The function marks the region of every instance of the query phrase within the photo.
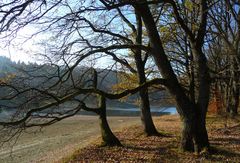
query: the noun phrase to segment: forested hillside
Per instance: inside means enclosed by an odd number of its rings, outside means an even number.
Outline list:
[[[14,78],[21,78],[22,76],[24,82],[20,83],[23,85],[35,87],[39,86],[43,87],[43,83],[48,86],[57,82],[58,78],[58,73],[64,73],[64,69],[61,70],[61,67],[59,67],[52,65],[43,64],[43,65],[35,63],[14,62],[10,59],[4,56],[0,56],[0,74],[1,80],[11,80]],[[119,73],[116,71],[105,69],[97,69],[98,73],[98,88],[109,92],[113,92],[112,88],[119,83]],[[136,94],[122,100],[107,100],[107,106],[113,108],[117,107],[118,108],[134,108],[138,107],[138,95]],[[150,98],[154,106],[172,106],[173,104],[169,97],[164,90],[160,91],[156,89],[150,93]],[[80,84],[87,83],[90,79],[89,73],[92,69],[85,67],[79,67],[72,72],[73,76],[77,81],[79,80],[83,83],[78,83]],[[70,79],[69,82],[65,82],[63,86],[67,87],[71,86],[72,83]],[[91,105],[92,98],[86,98],[86,102]],[[1,104],[3,108],[5,102],[1,101]],[[5,91],[1,91],[2,95]],[[24,97],[22,97],[18,100],[20,100]],[[8,103],[7,99],[5,103]],[[38,105],[40,104],[35,104]]]

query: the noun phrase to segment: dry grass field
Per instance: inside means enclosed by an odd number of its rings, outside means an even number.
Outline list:
[[[7,143],[2,147],[0,147],[0,163],[27,163],[40,162],[49,163],[57,161],[72,154],[76,149],[82,148],[86,146],[98,137],[99,137],[100,131],[98,123],[98,117],[94,116],[76,116],[69,118],[50,126],[41,129],[37,128],[32,128],[25,131],[13,146],[13,142]],[[139,117],[109,117],[109,123],[113,131],[118,131],[128,126],[135,125],[140,123]]]

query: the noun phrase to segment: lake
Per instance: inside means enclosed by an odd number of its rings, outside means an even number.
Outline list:
[[[140,114],[140,109],[138,108],[125,108],[113,107],[109,107],[111,108],[107,108],[107,115],[110,116],[139,116]],[[156,107],[152,106],[151,108],[151,112],[153,116],[168,115],[178,114],[175,107]],[[10,117],[14,115],[15,111],[10,111],[4,110],[2,109],[0,113],[0,121],[5,121],[9,119]],[[79,115],[95,115],[95,113],[84,111],[80,111]]]
[[[107,115],[110,116],[139,116],[140,114],[140,109],[138,108],[125,108],[113,107],[109,107],[111,108],[107,108]],[[153,116],[168,115],[172,115],[177,114],[176,108],[174,107],[151,107],[151,113]],[[94,113],[83,111],[81,111],[80,114],[83,115],[95,115]]]

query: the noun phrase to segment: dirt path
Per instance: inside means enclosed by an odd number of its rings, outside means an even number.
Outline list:
[[[87,145],[100,134],[100,131],[98,123],[98,118],[94,116],[75,116],[53,125],[45,128],[40,131],[36,128],[30,129],[20,137],[18,141],[13,147],[9,144],[5,144],[5,146],[0,148],[0,163],[10,163],[46,162],[54,162],[70,154],[74,151],[79,148],[85,147]],[[111,128],[115,131],[120,130],[125,127],[140,123],[139,117],[108,117]]]

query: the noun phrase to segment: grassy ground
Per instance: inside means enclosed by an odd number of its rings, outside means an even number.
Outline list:
[[[180,126],[180,121],[178,116],[162,116],[154,119],[156,125],[159,131],[164,131],[167,136],[163,137],[147,137],[142,133],[142,128],[138,125],[127,127],[120,132],[115,132],[116,136],[120,139],[124,146],[122,147],[100,147],[100,138],[96,140],[90,145],[82,149],[76,151],[71,156],[64,159],[60,162],[67,162],[71,163],[80,162],[184,162],[240,162],[240,117],[233,120],[232,119],[217,117],[208,117],[207,124],[210,142],[212,147],[212,154],[202,154],[198,155],[190,153],[184,153],[179,150],[180,135],[179,134],[181,130]]]
[[[82,148],[86,146],[100,135],[100,129],[97,116],[74,116],[74,117],[66,119],[60,122],[50,126],[41,129],[37,128],[32,128],[25,131],[21,136],[16,143],[12,142],[9,142],[0,147],[0,163],[31,163],[38,162],[51,163],[63,158],[69,155],[79,148]],[[127,126],[138,124],[140,123],[140,117],[109,117],[109,123],[113,131],[118,131]],[[1,136],[0,139],[1,142]]]

